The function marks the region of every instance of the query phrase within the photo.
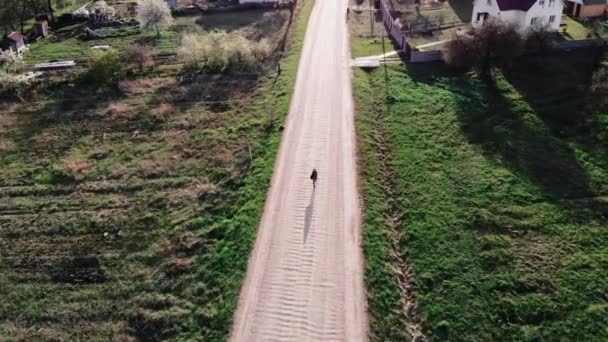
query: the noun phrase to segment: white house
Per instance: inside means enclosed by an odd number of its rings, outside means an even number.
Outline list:
[[[474,4],[472,22],[472,27],[481,27],[486,19],[490,17],[494,17],[515,25],[522,31],[536,25],[547,25],[548,29],[553,30],[558,30],[561,20],[564,5],[562,0],[474,0]]]

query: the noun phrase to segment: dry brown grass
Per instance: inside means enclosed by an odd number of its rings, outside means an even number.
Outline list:
[[[93,166],[89,162],[82,158],[78,157],[66,157],[62,162],[62,171],[73,176],[77,177],[81,177],[87,174],[92,170]]]
[[[16,125],[17,121],[17,116],[14,114],[23,108],[19,104],[9,103],[1,103],[0,106],[3,110],[0,110],[0,132],[7,131]]]
[[[119,89],[123,92],[127,94],[149,94],[154,93],[163,88],[169,88],[175,86],[176,82],[175,78],[170,78],[149,78],[129,80],[122,80],[118,82]]]
[[[13,145],[13,143],[5,139],[0,138],[0,153],[7,151],[11,149]]]
[[[115,102],[109,104],[105,111],[105,114],[113,119],[118,120],[131,120],[135,118],[137,114],[133,107],[128,104],[119,102]]]
[[[47,151],[49,148],[49,146],[52,146],[61,142],[63,138],[59,135],[53,132],[47,131],[42,132],[38,133],[31,138],[30,141],[33,150],[37,152],[40,151]]]
[[[174,114],[176,110],[174,105],[166,103],[161,103],[159,106],[152,111],[152,115],[158,119],[164,121]]]
[[[176,189],[171,190],[164,193],[168,203],[175,205],[181,204],[185,202],[192,201],[199,199],[203,199],[215,193],[217,189],[215,185],[211,183],[199,182],[195,182],[184,188]]]
[[[166,263],[166,266],[169,272],[173,274],[186,272],[190,270],[192,266],[192,262],[191,260],[186,258],[177,257],[170,260]]]
[[[112,169],[110,173],[110,179],[120,179],[124,178],[127,174],[129,169],[125,166],[121,164],[116,164]]]
[[[165,152],[163,152],[156,154],[149,159],[145,159],[139,162],[137,166],[138,175],[147,178],[154,178],[162,176],[166,176],[169,171],[172,170],[177,163],[181,158],[178,154],[173,154]]]

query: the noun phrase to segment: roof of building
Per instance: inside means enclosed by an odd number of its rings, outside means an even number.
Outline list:
[[[497,3],[501,11],[515,10],[528,11],[537,0],[497,0]]]
[[[605,0],[583,0],[583,4],[586,5],[602,5],[600,4],[606,5],[607,3],[607,1]]]
[[[21,33],[17,32],[12,32],[6,36],[6,38],[16,42],[20,41],[24,39],[24,37]]]

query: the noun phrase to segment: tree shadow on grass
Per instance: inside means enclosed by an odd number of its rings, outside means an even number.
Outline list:
[[[592,94],[591,90],[592,78],[594,70],[593,60],[596,52],[593,48],[566,52],[553,53],[543,58],[522,58],[515,63],[513,69],[505,72],[505,76],[509,82],[525,99],[540,119],[558,136],[570,136],[587,135],[590,129],[589,122],[590,112],[586,109],[588,104],[594,101],[599,94]]]
[[[487,157],[505,166],[524,178],[528,179],[538,187],[546,198],[555,200],[597,196],[589,184],[589,177],[577,159],[574,151],[566,142],[555,136],[542,120],[539,120],[525,99],[518,98],[504,78],[498,77],[496,83],[487,85],[469,76],[458,76],[443,66],[408,66],[410,76],[416,81],[435,85],[448,90],[452,93],[457,116],[462,130],[470,143],[479,146]]]

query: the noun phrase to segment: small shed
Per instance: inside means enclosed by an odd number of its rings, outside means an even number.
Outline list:
[[[33,27],[34,33],[35,38],[42,37],[46,37],[48,34],[48,21],[46,20],[42,20],[36,22]]]
[[[587,18],[600,17],[604,15],[607,9],[607,0],[568,0],[566,3],[566,13],[571,16],[575,18]]]
[[[17,32],[12,32],[4,37],[1,43],[0,42],[0,47],[4,50],[10,50],[16,53],[21,53],[25,48],[25,37],[21,33]]]

